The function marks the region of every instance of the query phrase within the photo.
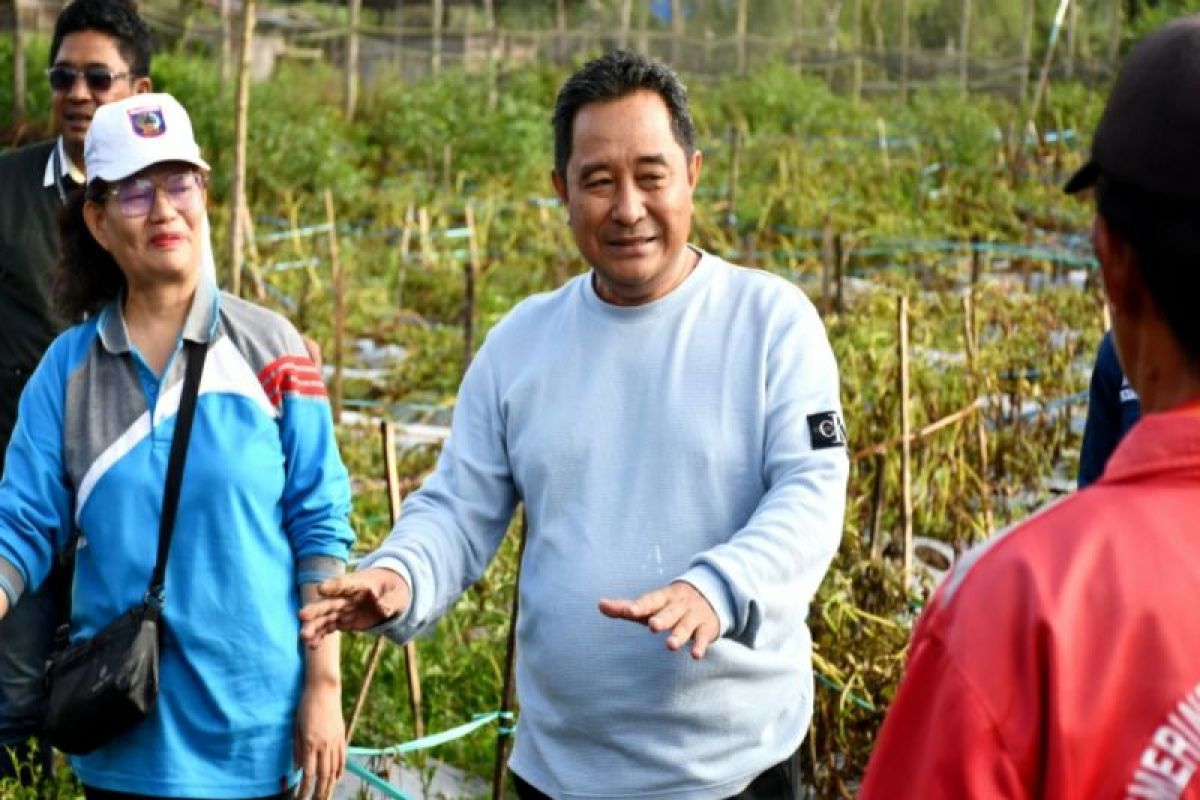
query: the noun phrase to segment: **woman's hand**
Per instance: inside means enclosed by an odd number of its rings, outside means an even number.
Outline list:
[[[344,773],[346,753],[345,728],[341,706],[341,684],[326,680],[308,681],[297,709],[294,740],[294,752],[296,763],[304,771],[297,798],[307,798],[311,789],[314,800],[324,800],[330,796],[333,789]]]

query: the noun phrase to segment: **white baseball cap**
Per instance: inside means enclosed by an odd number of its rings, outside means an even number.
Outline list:
[[[187,162],[207,171],[211,168],[200,156],[200,149],[195,140],[189,116],[181,104],[168,93],[142,93],[102,105],[96,110],[86,136],[84,156],[88,183],[98,178],[110,182],[119,181],[155,164],[173,161]]]

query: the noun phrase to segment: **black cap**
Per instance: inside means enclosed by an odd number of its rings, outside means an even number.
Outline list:
[[[1145,37],[1124,60],[1095,133],[1090,160],[1065,184],[1064,191],[1071,194],[1094,185],[1102,172],[1153,195],[1200,199],[1200,15],[1190,15],[1167,24]]]

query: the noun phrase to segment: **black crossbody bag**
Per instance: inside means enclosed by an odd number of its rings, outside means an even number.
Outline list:
[[[73,547],[62,580],[67,590],[60,589],[60,618],[55,651],[46,666],[48,700],[42,735],[57,749],[76,756],[89,753],[145,719],[156,701],[159,684],[159,651],[162,637],[165,570],[176,514],[185,460],[207,346],[189,341],[185,346],[187,366],[167,470],[155,567],[143,602],[120,616],[91,638],[69,646],[70,588],[74,565]]]

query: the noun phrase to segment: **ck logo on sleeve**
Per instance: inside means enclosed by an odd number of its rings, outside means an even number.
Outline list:
[[[828,411],[816,414],[808,415],[807,420],[813,449],[820,449],[846,446],[848,437],[840,415],[835,411]]]

